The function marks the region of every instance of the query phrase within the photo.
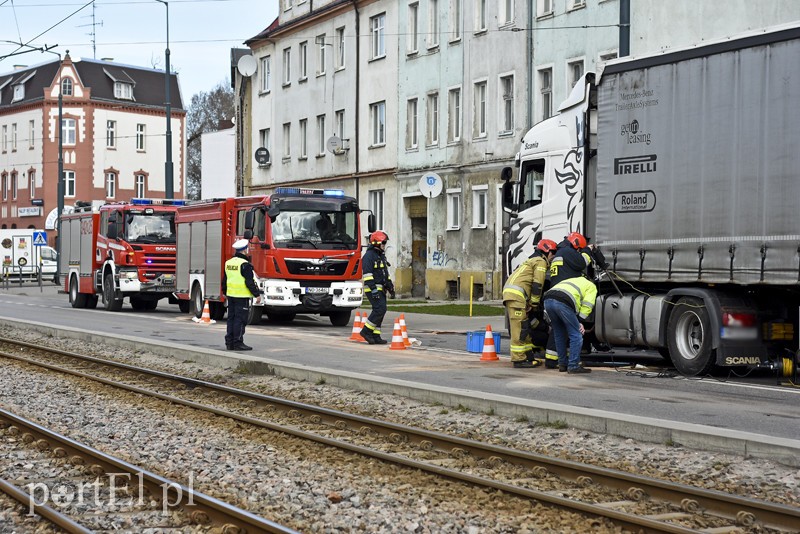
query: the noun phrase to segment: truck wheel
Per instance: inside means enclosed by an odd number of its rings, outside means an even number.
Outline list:
[[[86,306],[86,308],[91,309],[95,309],[97,306],[99,298],[98,295],[87,295]]]
[[[220,321],[224,318],[226,310],[224,303],[220,302],[209,302],[209,310],[211,319],[216,321]]]
[[[263,307],[257,306],[251,304],[249,311],[248,320],[247,325],[259,324],[262,320],[263,316]]]
[[[180,300],[178,303],[179,311],[182,313],[189,313],[191,305],[190,301],[184,300]]]
[[[342,326],[347,326],[350,321],[351,313],[348,309],[348,311],[341,311],[331,312],[329,316],[331,322],[333,326],[341,327]]]
[[[670,359],[680,373],[686,376],[693,376],[707,373],[712,369],[715,363],[715,352],[712,348],[711,322],[704,303],[701,299],[690,297],[684,297],[678,301],[670,317],[667,335]]]
[[[77,277],[73,275],[70,280],[69,293],[69,300],[72,308],[86,308],[87,295],[79,292],[78,289],[78,282]]]
[[[287,313],[267,312],[267,316],[270,321],[282,323],[287,322],[291,322],[295,319],[296,315],[295,313]]]
[[[196,284],[193,288],[191,296],[190,307],[190,313],[194,315],[196,318],[201,319],[204,305],[204,303],[202,296],[202,292],[199,285]]]
[[[103,290],[104,308],[108,311],[118,311],[122,308],[123,300],[122,298],[118,299],[116,297],[116,292],[114,287],[113,276],[110,272],[104,277],[103,286]]]
[[[146,302],[136,297],[131,297],[130,300],[131,307],[136,311],[144,311],[146,308]]]
[[[670,362],[672,361],[669,351],[668,347],[660,347],[656,350],[659,354],[665,361]]]
[[[156,309],[158,305],[158,300],[150,300],[144,302],[144,309],[148,311],[152,311]]]

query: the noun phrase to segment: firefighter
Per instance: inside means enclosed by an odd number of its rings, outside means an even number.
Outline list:
[[[370,344],[387,344],[386,340],[382,339],[380,329],[387,310],[386,301],[386,293],[390,294],[394,298],[395,294],[393,282],[391,281],[388,269],[390,265],[385,256],[385,248],[388,238],[386,233],[379,230],[369,235],[369,246],[362,259],[362,267],[364,290],[373,309],[360,333],[363,338]]]
[[[558,244],[548,239],[542,239],[537,243],[535,253],[517,268],[508,279],[503,289],[503,301],[509,317],[509,328],[511,340],[511,360],[514,368],[534,368],[542,363],[534,357],[534,351],[541,351],[546,342],[546,328],[542,316],[543,309],[540,302],[550,262],[555,253]],[[532,339],[532,333],[540,334],[544,328],[544,341],[539,334],[536,345]]]
[[[255,282],[253,268],[249,257],[245,254],[250,242],[246,239],[239,239],[232,245],[235,252],[234,256],[225,263],[224,275],[222,281],[222,290],[226,297],[228,304],[227,329],[225,340],[227,350],[242,351],[248,351],[253,349],[244,343],[243,338],[249,317],[251,302],[251,298],[260,298],[261,292]]]
[[[545,311],[550,320],[552,329],[551,338],[554,338],[558,357],[558,365],[559,371],[565,371],[571,374],[588,373],[592,370],[583,367],[580,363],[581,350],[583,343],[584,326],[580,321],[589,321],[594,308],[597,294],[597,287],[592,281],[582,275],[564,280],[556,284],[544,294],[543,301]]]

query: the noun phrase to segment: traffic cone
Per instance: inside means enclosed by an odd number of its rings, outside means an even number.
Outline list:
[[[399,320],[404,346],[408,347],[412,346],[407,330],[407,326],[405,321],[404,314],[401,314]]]
[[[392,350],[405,350],[406,348],[405,343],[404,345],[399,319],[395,319],[391,344],[389,348]]]
[[[199,323],[207,324],[211,324],[212,322],[210,315],[209,303],[207,299],[206,298],[204,305],[201,318]]]
[[[484,342],[484,345],[481,358],[479,359],[482,361],[492,361],[499,360],[496,351],[493,334],[490,325],[487,325]]]
[[[363,327],[361,320],[360,312],[356,312],[351,335],[349,341],[366,342],[366,340],[361,336],[360,332]]]

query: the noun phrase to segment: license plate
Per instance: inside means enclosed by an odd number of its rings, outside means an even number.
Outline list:
[[[324,293],[328,293],[328,288],[320,287],[307,287],[306,289],[306,293],[317,293],[315,294]]]

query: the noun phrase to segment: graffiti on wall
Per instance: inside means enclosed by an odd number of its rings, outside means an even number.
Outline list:
[[[440,250],[436,250],[433,254],[432,259],[432,265],[438,267],[445,267],[451,262],[456,262],[456,259],[448,256],[444,251]]]

